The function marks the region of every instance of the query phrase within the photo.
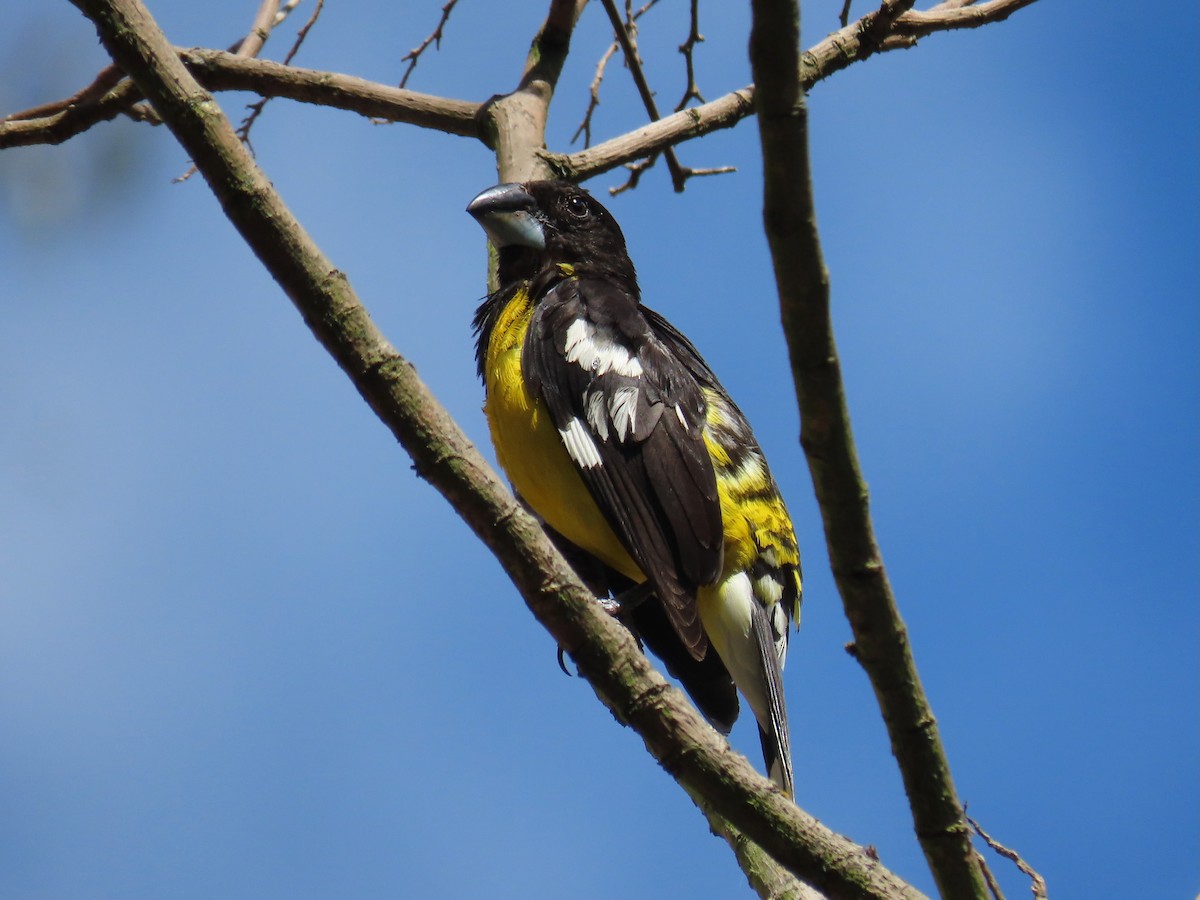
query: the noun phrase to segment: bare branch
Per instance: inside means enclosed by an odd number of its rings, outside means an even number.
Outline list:
[[[280,0],[262,0],[254,21],[249,32],[237,47],[235,51],[236,55],[247,57],[256,57],[269,37],[271,30],[276,23],[280,8]]]
[[[1047,900],[1048,895],[1046,882],[1042,876],[1035,870],[1015,851],[1001,844],[984,831],[976,820],[967,815],[967,821],[977,834],[987,843],[990,848],[1001,856],[1015,863],[1019,870],[1031,879],[1031,890],[1035,900]]]
[[[103,69],[92,82],[70,97],[38,106],[6,116],[1,123],[33,121],[48,117],[67,108],[97,103],[117,85],[124,77],[124,73],[114,64]]]
[[[990,868],[983,854],[976,850],[974,854],[975,859],[982,872],[990,897],[994,900],[1006,900],[1005,896],[998,882]]]
[[[399,87],[405,88],[409,78],[415,69],[422,54],[432,43],[439,51],[444,28],[458,0],[448,0],[442,8],[440,18],[435,28],[422,42],[419,46],[411,50],[401,58],[401,64],[407,61],[408,65],[399,83]]]
[[[922,37],[934,32],[977,27],[1004,20],[1022,8],[1030,5],[1036,0],[992,0],[974,5],[974,0],[963,2],[949,0],[926,11],[910,10],[898,18],[893,29],[895,33],[915,37]]]
[[[695,75],[694,62],[694,49],[697,44],[705,40],[699,32],[698,19],[698,6],[699,0],[690,0],[690,24],[688,36],[678,49],[685,59],[685,72],[687,82],[683,96],[675,108],[676,113],[685,108],[692,99],[703,104],[704,99],[699,90]]]
[[[595,75],[589,89],[589,102],[582,121],[570,140],[572,144],[579,138],[580,134],[584,134],[584,148],[589,147],[591,143],[591,124],[593,115],[600,102],[599,91],[608,63],[620,47],[616,39],[606,50],[597,64]],[[638,10],[631,13],[627,12],[627,21],[636,23],[644,13],[657,4],[660,0],[649,0]]]
[[[479,135],[473,119],[482,105],[410,92],[345,75],[282,67],[261,60],[240,68],[216,50],[180,51],[206,87],[215,90],[246,90],[354,111],[375,118],[408,123],[462,135]],[[864,43],[861,32],[872,19],[869,15],[819,41],[801,56],[801,82],[806,91],[830,75],[872,54],[912,46],[917,38],[933,32],[978,26],[1004,19],[1034,0],[993,0],[965,9],[961,0],[948,0],[924,12],[908,11],[898,17],[876,44]],[[734,124],[753,113],[754,87],[750,85],[697,107],[692,107],[575,154],[545,154],[546,162],[562,176],[582,180],[661,151],[666,147]],[[60,143],[98,124],[128,112],[141,95],[128,80],[109,87],[119,70],[109,68],[87,87],[71,97],[0,118],[0,147]]]
[[[298,32],[296,37],[284,58],[282,64],[289,65],[298,52],[322,12],[325,0],[317,0],[313,11],[309,18]],[[270,98],[264,96],[257,101],[248,105],[248,113],[239,126],[238,131],[239,137],[250,147],[249,134],[255,122],[260,115]],[[293,0],[291,7],[295,5],[300,0]]]
[[[602,0],[602,4],[606,10],[636,87],[651,121],[656,121],[661,118],[654,97],[647,80],[631,36],[632,24],[623,22],[613,0]],[[687,178],[672,148],[668,146],[662,149],[671,175],[673,187],[676,192],[682,192]]]
[[[599,92],[607,64],[618,49],[618,45],[614,42],[603,54],[597,65],[595,75],[589,87],[589,101],[582,120],[571,138],[572,144],[583,134],[584,138],[584,148],[591,146],[591,126],[593,115],[600,102]]]
[[[848,23],[852,0],[844,0],[843,6],[838,18],[841,26],[845,28]]]
[[[481,104],[420,93],[346,75],[288,66],[267,60],[246,59],[218,50],[175,48],[185,64],[208,89],[248,91],[352,111],[371,118],[402,122],[458,135],[479,137],[476,116],[482,108]],[[132,101],[142,96],[132,81],[126,80],[96,100],[78,104],[62,101],[0,119],[0,147],[36,144],[56,144],[127,111]],[[34,118],[25,118],[44,109],[50,111]]]
[[[824,38],[800,56],[800,83],[805,92],[831,75],[876,53],[913,46],[917,37],[934,32],[981,25],[1002,20],[1035,0],[995,0],[956,14],[946,2],[932,8],[928,14],[908,11],[892,0],[882,7]],[[583,180],[661,151],[666,147],[699,137],[716,130],[733,126],[754,112],[755,85],[749,85],[700,106],[689,108],[627,133],[573,154],[547,154],[548,162],[564,177]]]
[[[624,184],[608,188],[610,196],[616,196],[629,190],[636,189],[643,174],[655,165],[659,157],[659,153],[654,153],[642,159],[625,165],[630,174]]]
[[[753,113],[754,86],[749,86],[697,107],[691,107],[577,153],[565,154],[545,153],[546,162],[562,177],[577,180],[583,180],[662,151],[665,147],[734,125]]]
[[[908,639],[880,553],[868,507],[867,490],[858,462],[832,327],[828,276],[821,251],[810,173],[806,107],[798,52],[799,0],[754,0],[750,50],[764,168],[763,220],[772,257],[801,419],[801,439],[823,520],[830,563],[855,639],[854,655],[868,673],[879,704],[912,811],[913,826],[942,897],[986,899],[987,887],[976,858],[932,710],[924,693]],[[864,21],[861,39],[874,44],[912,0],[886,2]]]
[[[569,51],[571,36],[587,0],[551,0],[545,21],[530,45],[517,89],[485,104],[479,115],[481,137],[496,154],[498,170],[503,181],[522,181],[537,177],[547,177],[550,169],[538,152],[544,145],[549,105]]]
[[[257,56],[265,44],[274,26],[284,18],[295,7],[290,7],[281,16],[279,0],[263,0],[250,31],[244,39],[231,50],[235,55],[244,58],[252,58]],[[248,143],[249,128],[260,113],[266,102],[265,98],[250,106],[251,112],[243,123],[242,139]],[[193,163],[181,176],[172,180],[176,183],[186,181],[197,171]]]

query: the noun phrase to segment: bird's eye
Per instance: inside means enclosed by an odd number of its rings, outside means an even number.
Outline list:
[[[589,214],[589,210],[588,205],[584,199],[578,196],[571,196],[566,199],[565,206],[567,212],[573,217],[577,219],[585,219]]]

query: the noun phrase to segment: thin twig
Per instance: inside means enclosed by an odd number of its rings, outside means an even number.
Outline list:
[[[800,415],[802,444],[824,526],[829,561],[854,638],[857,655],[871,682],[906,791],[914,828],[941,897],[987,899],[987,885],[978,865],[932,709],[923,690],[908,636],[889,582],[869,510],[868,493],[858,459],[833,330],[829,281],[817,229],[809,150],[808,121],[799,54],[799,0],[752,0],[750,61],[757,88],[755,100],[763,163],[763,220],[771,256]],[[911,6],[912,0],[887,0],[865,20],[860,36],[868,53],[893,20]]]
[[[1013,862],[1019,870],[1031,879],[1031,890],[1035,900],[1047,900],[1048,895],[1046,882],[1042,876],[1035,870],[1015,851],[1001,844],[982,829],[978,822],[968,815],[966,819],[972,828],[988,845],[995,852],[1001,856]]]
[[[713,131],[734,126],[755,112],[755,85],[749,85],[698,106],[689,108],[627,133],[571,154],[546,153],[546,160],[562,178],[584,180],[660,151],[665,147],[700,137]],[[878,27],[874,12],[831,34],[801,54],[800,83],[805,91],[845,68],[874,54],[913,45],[915,37],[956,28],[978,27],[1004,19],[1035,0],[991,0],[976,7],[964,8],[957,15],[945,4],[930,8],[929,13],[938,13],[938,19],[922,19],[920,14],[909,12],[892,21],[882,39],[865,40],[866,29]],[[905,27],[915,36],[897,36],[894,30]],[[913,16],[921,27],[917,35]]]
[[[264,46],[276,22],[280,6],[280,0],[263,0],[250,30],[234,51],[236,55],[246,57],[256,57]]]
[[[411,50],[401,58],[400,63],[409,63],[398,85],[402,88],[406,87],[409,78],[415,69],[421,56],[430,45],[434,44],[436,49],[440,50],[440,45],[443,35],[443,30],[458,0],[447,0],[446,4],[442,7],[440,19],[433,31],[423,40],[419,46]]]
[[[695,74],[693,55],[695,46],[699,43],[704,41],[704,37],[699,33],[698,18],[698,6],[699,0],[690,0],[690,24],[688,36],[678,49],[685,59],[685,70],[687,82],[683,96],[675,108],[676,113],[685,108],[692,99],[700,103],[706,102],[699,90]]]
[[[643,174],[655,165],[660,154],[655,152],[642,159],[628,163],[624,166],[630,174],[623,184],[608,188],[609,195],[614,197],[629,190],[635,189],[638,185]]]
[[[409,123],[454,134],[478,135],[478,127],[471,119],[481,104],[408,91],[338,73],[293,68],[259,60],[238,64],[231,55],[215,50],[176,50],[208,89],[249,91],[352,111],[375,118]],[[732,126],[754,113],[754,88],[753,84],[573,154],[546,153],[544,159],[562,177],[582,180],[642,158],[665,147]],[[892,24],[892,32],[867,54],[858,33],[867,16],[817,42],[802,55],[801,83],[805,90],[872,54],[911,46],[917,37],[957,28],[978,27],[1002,20],[1035,0],[996,0],[963,8],[958,0],[947,0],[923,13],[907,12]],[[0,121],[0,148],[41,144],[59,144],[96,125],[130,113],[130,107],[142,94],[127,78],[106,92],[98,89],[116,71],[110,66],[87,87],[70,97],[6,115]],[[897,28],[908,29],[909,35],[895,34]]]
[[[662,120],[640,64],[634,36],[636,32],[633,15],[628,0],[626,4],[626,23],[621,22],[612,0],[603,1],[637,87],[652,121]],[[685,55],[688,84],[677,111],[681,111],[692,97],[703,100],[696,86],[693,67],[692,51],[696,43],[703,40],[698,31],[698,0],[692,0],[689,35],[679,50]],[[674,189],[678,192],[682,191],[687,180],[694,176],[721,174],[737,170],[730,166],[697,169],[681,166],[671,145],[658,151],[666,158]],[[658,153],[637,162],[627,163],[626,167],[630,174],[625,183],[609,189],[610,195],[614,196],[637,187],[642,175],[656,164]]]
[[[989,892],[993,900],[1006,900],[1002,890],[994,874],[991,870],[984,855],[976,849],[974,853],[976,861],[982,872]]]
[[[279,0],[264,0],[251,32],[233,54],[239,58],[254,58],[260,52],[272,29],[283,22],[302,0],[289,0],[281,9]],[[238,128],[238,135],[252,153],[254,153],[249,137],[249,132],[270,98],[264,96],[247,106],[248,112]],[[287,66],[296,54],[319,16],[325,0],[317,0],[313,13],[298,33],[282,64]],[[173,184],[189,180],[197,171],[193,163],[186,172],[174,179]]]
[[[66,108],[84,106],[97,102],[118,85],[125,76],[120,68],[113,64],[100,71],[92,82],[70,97],[17,112],[4,117],[3,122],[30,121],[52,116]]]
[[[636,87],[651,121],[656,121],[661,118],[651,89],[646,78],[631,37],[632,23],[627,24],[623,22],[613,0],[603,0],[603,4],[623,53]],[[673,187],[676,192],[682,192],[687,178],[672,148],[668,147],[662,151],[670,171]]]
[[[309,18],[297,33],[292,45],[282,61],[282,65],[289,65],[298,52],[322,12],[325,0],[317,0],[313,11]],[[237,130],[239,136],[253,152],[253,148],[249,139],[249,133],[254,123],[261,114],[266,104],[270,98],[265,96],[247,106],[248,112],[240,124]],[[300,0],[291,0],[288,11],[300,2]]]
[[[852,1],[853,0],[844,0],[843,6],[838,18],[840,23],[841,27],[845,28],[848,24]]]
[[[582,120],[571,138],[571,143],[577,141],[581,133],[584,135],[584,149],[591,145],[591,127],[593,115],[596,109],[600,104],[600,88],[608,63],[620,47],[618,42],[614,40],[605,51],[597,65],[595,75],[589,87],[589,102]],[[649,0],[640,9],[628,15],[628,20],[635,23],[639,20],[644,13],[657,4],[660,0]]]
[[[582,134],[584,138],[583,144],[585,149],[591,146],[591,132],[593,114],[600,103],[600,88],[608,62],[619,48],[617,42],[613,42],[602,56],[597,65],[594,77],[589,87],[589,101],[582,120],[569,141],[574,144]]]

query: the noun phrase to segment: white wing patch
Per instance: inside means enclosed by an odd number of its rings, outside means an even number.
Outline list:
[[[593,468],[601,465],[602,461],[595,443],[581,420],[577,418],[572,418],[567,427],[558,431],[571,459],[582,468]]]
[[[602,391],[585,392],[584,399],[587,421],[602,442],[607,442],[609,437],[609,429],[604,402],[605,398]]]
[[[611,371],[630,377],[639,377],[644,373],[640,361],[629,353],[628,349],[611,339],[604,329],[599,329],[586,319],[578,318],[567,328],[564,354],[567,361],[576,363],[594,376],[599,376]]]
[[[616,433],[618,441],[624,441],[627,434],[632,435],[636,426],[636,413],[638,398],[638,387],[621,387],[612,395],[609,406],[609,411]]]
[[[691,430],[684,412],[680,404],[676,403],[674,407],[677,417],[686,432]]]

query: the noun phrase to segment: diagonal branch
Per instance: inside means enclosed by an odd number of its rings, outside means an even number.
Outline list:
[[[979,4],[972,0],[947,0],[925,11],[910,10],[898,18],[893,29],[897,34],[920,37],[939,31],[973,28],[1006,19],[1021,8],[1031,5],[1036,0],[989,0]]]
[[[819,242],[808,154],[807,110],[799,71],[799,0],[754,0],[750,48],[764,166],[764,225],[770,247],[801,416],[801,438],[822,515],[831,565],[855,639],[852,651],[869,675],[904,783],[916,833],[943,898],[987,898],[987,886],[970,842],[970,835],[929,702],[924,694],[903,623],[886,573],[869,514],[866,486],[859,467],[831,323],[828,277]],[[876,34],[886,33],[907,4],[885,2],[875,14]]]
[[[798,809],[747,764],[646,660],[627,631],[600,609],[533,518],[524,511],[421,382],[410,363],[400,356],[373,324],[344,276],[315,245],[256,163],[213,98],[193,78],[139,0],[73,0],[94,22],[109,53],[137,84],[197,166],[233,224],[300,311],[312,331],[412,457],[418,474],[443,493],[481,540],[496,554],[537,618],[570,655],[603,701],[642,737],[651,753],[683,786],[704,796],[723,816],[786,867],[836,897],[916,897],[920,895],[881,866],[868,851],[829,831]]]
[[[1003,20],[1035,0],[991,0],[980,5],[961,7],[948,0],[926,12],[916,12],[891,2],[824,38],[800,55],[800,86],[805,92],[830,76],[877,53],[911,47],[918,38],[937,32],[979,26]],[[547,153],[547,161],[561,176],[575,180],[585,180],[684,141],[701,137],[715,130],[731,127],[754,113],[755,86],[751,84],[702,105],[685,109],[612,139],[571,154]]]
[[[983,839],[991,849],[1001,856],[1013,862],[1021,872],[1031,879],[1031,890],[1035,900],[1048,900],[1046,880],[1015,851],[998,842],[980,826],[978,822],[968,815],[967,820],[972,829]]]
[[[348,75],[290,66],[267,60],[244,58],[219,50],[175,48],[187,68],[209,90],[251,91],[266,97],[280,97],[355,112],[366,117],[406,123],[463,136],[478,137],[477,117],[481,104],[402,89]],[[12,146],[61,143],[97,124],[118,117],[142,96],[135,83],[127,79],[100,93],[100,80],[75,96],[83,101],[73,98],[6,116],[0,123],[0,149]]]

